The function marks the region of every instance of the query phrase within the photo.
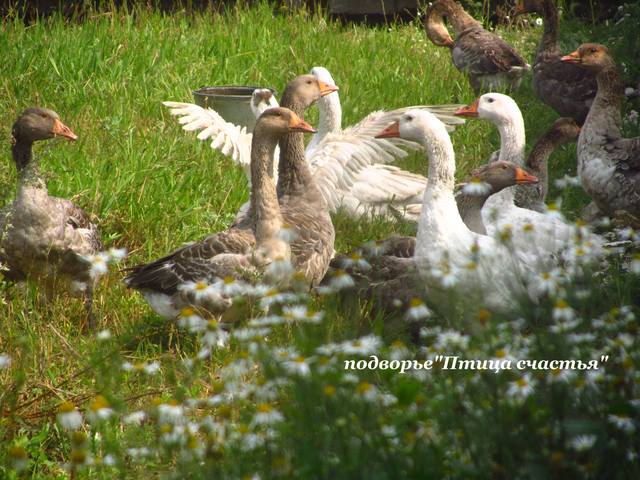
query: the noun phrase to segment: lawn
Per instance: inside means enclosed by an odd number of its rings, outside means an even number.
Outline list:
[[[63,296],[47,303],[32,286],[0,285],[0,478],[299,478],[640,478],[640,417],[638,324],[640,277],[630,271],[626,256],[614,255],[605,268],[558,280],[548,299],[536,306],[521,302],[509,318],[478,308],[478,318],[469,324],[454,310],[442,316],[417,305],[408,313],[385,314],[351,296],[302,294],[274,308],[272,325],[250,323],[247,319],[261,316],[260,301],[247,302],[227,347],[216,346],[223,335],[213,323],[205,336],[155,316],[138,293],[126,290],[117,266],[100,281],[94,302],[98,331],[82,334],[82,303]],[[281,92],[288,80],[318,65],[328,67],[340,88],[344,125],[353,124],[371,111],[418,104],[469,103],[475,98],[465,78],[452,66],[449,53],[428,43],[419,22],[373,26],[340,24],[320,14],[279,11],[261,2],[217,12],[161,14],[147,9],[96,11],[81,20],[54,16],[26,25],[20,18],[8,17],[0,23],[0,119],[5,161],[0,162],[0,206],[9,203],[15,193],[15,170],[10,158],[11,125],[20,111],[34,104],[54,109],[79,137],[77,143],[43,142],[35,148],[51,194],[73,199],[97,218],[106,246],[129,250],[122,267],[156,259],[184,243],[225,228],[248,197],[245,174],[226,158],[181,129],[161,101],[192,101],[191,90],[206,85],[237,84],[270,86]],[[507,368],[497,373],[473,370],[345,370],[343,360],[421,360],[440,354],[470,359],[572,359],[598,362],[598,369]],[[347,252],[371,240],[416,232],[410,223],[372,218],[355,221],[340,213],[334,216],[337,252]],[[470,121],[452,134],[459,180],[499,146],[497,132],[485,122]],[[635,26],[586,25],[572,19],[564,23],[562,39],[568,53],[585,40],[607,42],[620,55]],[[551,157],[551,199],[562,196],[564,213],[573,220],[589,200],[579,188],[557,189],[552,180],[575,174],[575,145],[567,145]],[[557,116],[532,95],[529,77],[514,95],[524,114],[529,147]],[[499,31],[531,60],[542,31],[541,27],[510,27]],[[426,175],[427,163],[422,153],[402,161],[403,167]],[[619,57],[631,79],[638,70],[636,57]],[[629,122],[626,130],[637,136],[638,127]],[[313,108],[307,118],[314,125],[318,114]]]

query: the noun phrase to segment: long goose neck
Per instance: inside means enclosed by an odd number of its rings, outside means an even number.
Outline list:
[[[524,122],[520,113],[510,118],[497,124],[500,136],[501,143],[499,156],[499,160],[512,162],[519,166],[523,166],[525,145],[525,135]]]
[[[476,20],[464,10],[464,8],[456,2],[446,2],[446,7],[447,11],[446,16],[449,21],[452,24],[457,36],[463,31],[471,27],[482,27],[481,23]]]
[[[19,191],[23,188],[33,188],[46,189],[46,184],[39,171],[38,163],[33,158],[32,150],[33,142],[14,137],[12,147],[12,154],[18,173],[18,187]]]
[[[441,190],[451,192],[452,196],[455,180],[455,159],[453,146],[447,134],[438,136],[437,141],[433,141],[425,142],[425,147],[429,161],[428,178],[429,179],[427,188],[433,190]]]
[[[254,231],[257,243],[273,238],[281,228],[283,223],[274,182],[270,174],[273,170],[273,157],[278,138],[274,136],[262,134],[258,126],[258,132],[254,131],[251,149],[251,197],[250,202]]]
[[[319,115],[318,130],[318,135],[325,135],[328,133],[338,133],[341,131],[342,111],[338,93],[334,92],[323,97],[318,100]]]
[[[280,140],[280,156],[278,168],[278,179],[277,192],[279,197],[289,194],[304,192],[312,182],[312,175],[306,161],[304,140],[303,133],[296,132],[287,134]],[[285,90],[282,100],[281,106],[290,109],[302,118],[306,106],[297,100]]]
[[[620,76],[614,63],[612,63],[599,72],[596,77],[598,86],[597,93],[583,128],[587,130],[595,129],[595,135],[602,136],[612,135],[614,138],[620,136],[620,131],[621,117],[620,110],[623,88]]]
[[[538,50],[538,54],[544,51],[551,51],[555,52],[557,49],[557,42],[559,22],[557,9],[553,0],[545,0],[543,4],[544,30],[542,38]]]
[[[491,192],[485,195],[474,195],[461,192],[456,197],[456,202],[458,206],[458,210],[463,221],[467,226],[468,229],[479,234],[486,234],[486,230],[481,215],[481,211],[487,199],[493,192]]]

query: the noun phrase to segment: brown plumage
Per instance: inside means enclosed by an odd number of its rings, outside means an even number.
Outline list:
[[[523,208],[527,208],[541,212],[545,211],[544,203],[548,190],[548,159],[553,152],[561,145],[575,141],[578,137],[580,132],[580,128],[572,118],[566,117],[561,117],[555,121],[552,125],[538,140],[530,152],[526,161],[526,168],[540,180],[536,185],[524,185],[517,188],[514,200],[516,205]]]
[[[295,269],[302,272],[311,284],[315,280],[309,273],[309,263],[318,244],[323,245],[313,226],[313,215],[305,205],[298,203],[299,197],[277,197],[271,174],[273,170],[273,154],[278,141],[291,132],[314,131],[303,121],[286,107],[266,110],[256,124],[253,135],[251,153],[251,172],[252,178],[251,205],[247,213],[243,215],[226,231],[211,235],[203,240],[183,247],[167,256],[148,264],[134,267],[125,279],[127,286],[141,291],[153,309],[162,316],[173,317],[184,307],[193,304],[194,300],[188,291],[178,287],[189,282],[211,284],[217,279],[228,277],[243,278],[255,275],[277,257],[289,257]],[[231,303],[231,299],[224,295],[210,300],[202,306],[213,313],[223,312]],[[282,227],[291,230],[294,237],[285,250],[277,238]],[[321,89],[315,79],[313,85],[304,95],[310,104],[320,96]],[[294,79],[287,88],[300,88]]]
[[[562,57],[562,61],[574,64],[596,76],[598,88],[597,93],[588,115],[581,129],[578,141],[578,165],[577,169],[583,188],[592,197],[600,211],[611,216],[617,215],[617,211],[622,210],[635,217],[640,218],[640,137],[627,139],[622,137],[620,129],[621,121],[620,106],[622,98],[622,84],[615,61],[605,46],[593,43],[586,43],[570,54]]]
[[[427,36],[436,46],[445,46],[451,49],[452,60],[457,69],[466,74],[475,93],[479,94],[481,90],[493,90],[506,86],[517,86],[522,76],[530,68],[525,60],[507,43],[495,34],[484,29],[482,24],[465,12],[461,5],[453,0],[435,0],[428,9],[424,21],[424,25]],[[456,35],[455,40],[451,39],[444,23],[445,17],[453,27]]]
[[[78,137],[61,122],[57,113],[51,110],[42,108],[29,108],[20,114],[13,126],[12,133],[13,139],[12,152],[18,173],[18,185],[16,199],[0,213],[0,272],[11,281],[32,280],[41,285],[48,297],[58,290],[67,290],[74,295],[83,295],[90,324],[92,320],[91,304],[93,283],[90,273],[90,262],[83,257],[99,252],[102,246],[98,229],[86,212],[69,200],[50,196],[45,182],[39,172],[38,163],[31,153],[34,142],[61,136],[73,141]]]
[[[538,98],[564,117],[571,117],[580,125],[584,122],[596,93],[597,85],[594,75],[576,66],[560,60],[561,52],[558,43],[558,32],[559,26],[558,13],[554,0],[519,0],[516,6],[516,14],[536,13],[544,17],[544,32],[538,47],[533,67],[533,90]]]

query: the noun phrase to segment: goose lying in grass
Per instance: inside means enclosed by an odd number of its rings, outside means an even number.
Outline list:
[[[558,43],[558,32],[559,28],[558,13],[554,0],[518,0],[516,7],[516,14],[536,13],[544,17],[544,32],[537,50],[533,68],[533,89],[537,97],[552,108],[562,116],[572,118],[580,125],[584,122],[596,93],[597,87],[594,75],[574,65],[561,61],[561,53]]]
[[[608,215],[617,216],[619,211],[625,211],[635,217],[640,219],[640,137],[627,139],[622,137],[620,129],[621,122],[620,107],[623,88],[615,62],[607,48],[601,44],[588,43],[582,45],[574,52],[563,57],[561,61],[574,64],[597,77],[597,94],[580,132],[578,143],[578,174],[584,189],[592,198],[600,210]]]
[[[366,212],[388,213],[390,209],[415,220],[419,214],[420,197],[425,183],[424,177],[403,171],[394,166],[377,164],[388,163],[407,155],[405,150],[420,148],[415,143],[397,139],[392,141],[373,138],[373,134],[397,118],[407,108],[384,112],[374,112],[355,125],[345,130],[341,130],[341,110],[337,93],[331,93],[329,101],[319,100],[320,116],[318,133],[314,136],[305,150],[305,155],[323,196],[332,212],[342,207],[352,216],[359,216]],[[203,140],[212,138],[212,147],[220,150],[246,169],[251,135],[241,128],[224,121],[216,112],[193,105],[173,102],[163,102],[172,109],[172,114],[182,116],[179,120],[185,130],[202,130],[197,137]],[[253,92],[252,107],[256,114],[277,103],[269,90],[257,90]],[[462,122],[453,115],[454,106],[424,106],[430,109],[452,127]],[[317,66],[313,71],[318,79],[328,85],[333,85],[333,80],[327,70]],[[274,163],[277,169],[278,153]]]
[[[193,305],[199,306],[212,313],[221,313],[231,305],[233,292],[224,291],[225,277],[246,277],[265,270],[273,261],[285,261],[290,258],[294,268],[306,272],[306,265],[314,254],[314,247],[321,242],[314,229],[314,219],[309,214],[308,209],[295,198],[285,198],[279,203],[274,182],[269,173],[272,167],[273,154],[279,140],[292,132],[314,132],[313,128],[288,109],[274,108],[265,111],[257,121],[252,139],[251,154],[252,193],[249,213],[239,222],[234,223],[228,230],[211,235],[200,241],[182,247],[168,255],[148,264],[134,267],[124,280],[127,287],[139,290],[154,311],[163,317],[172,318],[177,316],[183,308]],[[290,229],[295,236],[290,245],[282,235],[283,228]],[[292,159],[292,164],[296,166],[300,159]],[[310,276],[309,281],[313,281],[315,274]]]
[[[424,200],[417,233],[414,260],[418,270],[426,285],[427,295],[439,303],[445,303],[450,300],[447,290],[454,285],[467,295],[477,291],[487,308],[508,309],[514,298],[526,294],[523,278],[525,271],[530,268],[523,262],[531,260],[516,252],[511,252],[502,244],[491,237],[472,232],[464,223],[460,215],[454,194],[455,163],[453,147],[443,124],[429,112],[413,110],[402,115],[399,120],[378,135],[383,138],[398,137],[422,143],[426,150],[429,162],[428,184],[424,194]]]
[[[21,113],[13,126],[12,133],[13,139],[12,152],[18,173],[18,183],[16,199],[0,213],[0,271],[5,278],[11,281],[31,280],[41,285],[46,295],[50,296],[58,289],[68,289],[71,294],[84,296],[89,327],[92,328],[92,301],[93,281],[90,262],[86,257],[96,254],[102,246],[98,229],[85,211],[67,199],[50,196],[44,179],[39,172],[38,161],[32,156],[32,147],[35,142],[60,136],[74,142],[78,137],[60,119],[56,112],[42,108],[29,108]]]
[[[495,161],[474,169],[464,181],[457,185],[458,190],[455,195],[458,211],[467,228],[476,233],[486,234],[486,230],[482,220],[481,212],[484,204],[490,196],[508,187],[515,185],[533,184],[537,183],[538,179],[510,162]],[[415,250],[415,237],[405,236],[393,236],[385,240],[373,243],[369,248],[365,248],[365,254],[376,262],[383,261],[387,266],[392,261],[387,261],[384,257],[410,258],[414,256]],[[332,260],[331,268],[347,268],[351,262],[349,255],[339,255]],[[377,280],[387,278],[387,274],[376,269],[374,273]]]
[[[508,236],[516,249],[534,254],[539,258],[557,254],[576,246],[577,242],[594,255],[599,255],[602,241],[597,235],[591,233],[584,227],[566,223],[559,215],[544,214],[528,209],[517,207],[514,203],[515,190],[520,187],[510,187],[489,198],[482,209],[482,218],[490,236]],[[497,93],[487,93],[480,97],[470,105],[460,109],[458,114],[471,118],[479,118],[491,121],[499,130],[501,142],[499,153],[499,160],[511,162],[523,167],[524,159],[525,137],[524,122],[517,104],[509,96]]]
[[[459,3],[453,0],[435,0],[428,9],[424,21],[424,27],[428,38],[437,46],[443,46],[451,49],[452,59],[456,68],[468,76],[470,83],[476,94],[483,90],[491,90],[500,89],[506,86],[517,86],[524,74],[530,67],[522,57],[510,45],[495,34],[484,29],[481,23],[477,21],[466,12]],[[455,42],[450,36],[444,22],[445,17],[454,28],[456,36]]]
[[[561,117],[555,121],[553,125],[540,137],[532,149],[526,160],[526,168],[540,179],[538,184],[524,187],[519,187],[516,191],[514,201],[517,206],[537,211],[542,213],[546,211],[546,207],[544,203],[548,190],[548,159],[557,147],[566,143],[574,141],[577,139],[580,132],[580,128],[572,118],[566,117]]]

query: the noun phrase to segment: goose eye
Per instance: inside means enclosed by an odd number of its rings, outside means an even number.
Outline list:
[[[592,53],[596,53],[597,49],[595,48],[591,48],[590,51]]]
[[[405,117],[406,121],[410,122],[413,121],[414,117],[413,115],[408,115]]]
[[[506,165],[502,165],[501,167],[504,171],[505,169],[506,171],[507,167]]]
[[[487,102],[489,103],[493,103],[494,101],[494,99],[490,97],[488,99],[487,97]]]

